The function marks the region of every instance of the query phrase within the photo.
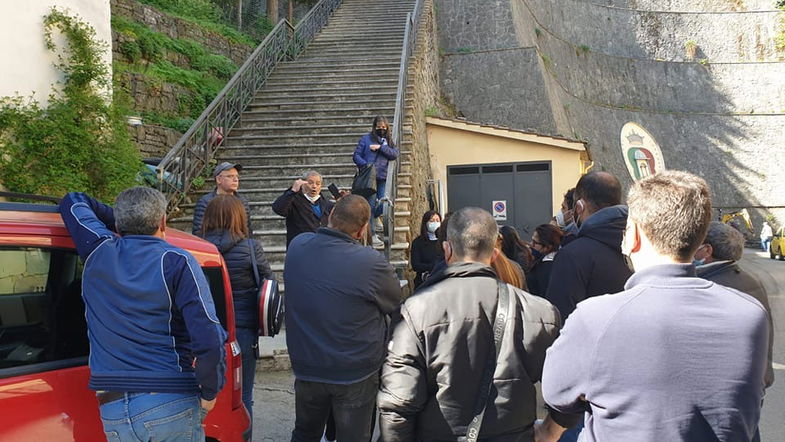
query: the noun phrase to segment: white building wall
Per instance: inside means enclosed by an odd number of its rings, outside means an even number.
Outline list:
[[[52,88],[52,84],[61,80],[61,73],[53,66],[57,61],[56,54],[45,47],[43,18],[54,6],[72,16],[77,16],[95,29],[97,39],[106,43],[106,48],[102,58],[111,71],[111,45],[110,2],[106,0],[26,0],[22,1],[0,0],[0,39],[3,43],[0,48],[0,96],[11,96],[15,95],[32,96],[42,104],[46,103]],[[63,38],[55,38],[59,48],[63,47]]]

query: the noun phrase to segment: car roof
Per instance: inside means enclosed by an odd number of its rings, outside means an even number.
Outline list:
[[[64,225],[57,206],[37,204],[0,202],[0,231],[26,235],[47,235],[65,237],[70,237]],[[172,228],[166,228],[166,242],[191,252],[201,263],[207,260],[216,260],[221,256],[215,245],[188,233]]]

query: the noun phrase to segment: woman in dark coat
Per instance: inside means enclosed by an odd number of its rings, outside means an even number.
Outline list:
[[[242,400],[253,420],[253,387],[256,368],[256,350],[258,343],[258,332],[259,326],[257,300],[258,289],[252,265],[251,253],[255,253],[257,269],[260,280],[273,278],[273,274],[264,253],[262,245],[256,240],[249,237],[247,216],[242,201],[232,195],[218,195],[208,205],[204,215],[202,226],[202,237],[216,246],[222,255],[226,263],[231,283],[237,338],[242,354]]]
[[[518,232],[514,227],[508,225],[504,225],[499,230],[502,240],[501,250],[507,258],[516,262],[527,275],[533,262],[532,253],[527,244],[522,241]]]
[[[436,232],[441,225],[441,218],[438,212],[432,210],[427,212],[422,216],[420,235],[412,241],[410,252],[410,259],[412,268],[416,273],[414,284],[415,289],[420,286],[425,279],[429,276],[437,262],[444,259],[443,251],[437,237]]]
[[[527,277],[528,292],[537,295],[544,296],[547,291],[548,285],[550,278],[553,261],[559,249],[564,233],[560,228],[551,224],[542,224],[536,228],[532,238],[532,248],[534,251],[535,260]]]

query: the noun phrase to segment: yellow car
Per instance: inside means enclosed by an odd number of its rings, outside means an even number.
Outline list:
[[[770,258],[774,260],[776,256],[780,260],[785,260],[785,227],[780,227],[776,232],[772,239],[769,249],[770,253]]]

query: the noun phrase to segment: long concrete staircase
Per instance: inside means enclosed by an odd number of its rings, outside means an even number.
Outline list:
[[[253,234],[260,240],[277,277],[281,282],[285,253],[285,220],[271,211],[271,203],[306,170],[316,170],[323,175],[325,197],[329,197],[327,185],[334,182],[339,188],[349,189],[356,169],[351,157],[359,137],[370,130],[374,115],[383,115],[392,121],[407,12],[413,10],[414,0],[344,0],[328,23],[300,57],[293,61],[281,63],[242,114],[240,123],[229,133],[223,147],[217,153],[217,160],[236,162],[243,166],[239,192],[250,200]],[[395,203],[396,225],[390,260],[398,269],[407,266],[406,254],[411,237],[408,225],[411,186],[410,167],[410,144],[404,140],[401,149],[398,197]],[[190,232],[193,203],[181,205],[185,215],[172,221],[173,226]],[[192,202],[211,189],[209,184],[191,196]]]

